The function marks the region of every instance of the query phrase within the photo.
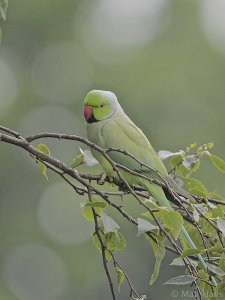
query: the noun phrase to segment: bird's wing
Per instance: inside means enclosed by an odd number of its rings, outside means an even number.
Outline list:
[[[100,133],[100,138],[102,143],[102,147],[107,148],[117,148],[128,151],[131,154],[135,156],[135,158],[154,169],[158,171],[162,174],[168,174],[163,164],[155,151],[142,131],[127,117],[118,117],[110,120],[102,126]],[[139,171],[147,171],[146,168],[139,166],[141,165],[131,158],[121,153],[113,151],[114,152],[109,152],[109,156],[116,162],[131,169]]]

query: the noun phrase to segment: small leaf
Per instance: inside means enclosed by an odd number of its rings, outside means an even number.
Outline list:
[[[208,143],[207,144],[207,148],[211,149],[212,148],[214,147],[214,143],[210,142]]]
[[[88,221],[92,221],[93,223],[94,219],[93,213],[91,207],[85,206],[84,207],[82,213],[82,214]]]
[[[217,242],[213,244],[213,246],[207,249],[208,252],[212,252],[216,253],[214,252],[221,253],[225,250],[224,249],[220,242],[218,240]]]
[[[92,209],[92,207],[94,207],[97,215],[101,215],[103,210],[107,205],[105,202],[100,200],[96,197],[92,197],[92,202],[82,203],[80,204],[81,208],[83,209],[82,214],[88,221],[94,221],[94,217]]]
[[[92,234],[92,239],[93,243],[96,247],[99,252],[101,253],[102,251],[101,244],[97,235],[98,234]],[[109,262],[111,258],[111,253],[110,255],[109,251],[106,250],[105,253],[106,258],[107,262]],[[104,240],[104,237],[101,238]]]
[[[216,205],[211,202],[207,201],[207,205],[212,209],[216,209],[218,207]]]
[[[187,256],[193,256],[198,254],[202,252],[202,250],[198,249],[194,249],[191,248],[184,250],[181,255],[181,258],[185,258]]]
[[[185,266],[185,264],[182,258],[178,257],[176,258],[172,259],[174,260],[169,264],[172,266]]]
[[[73,160],[71,164],[71,168],[75,168],[80,165],[84,163],[88,166],[91,167],[97,164],[98,164],[98,162],[93,156],[90,150],[85,150],[83,151],[80,147],[79,149],[81,154],[76,156]]]
[[[170,264],[172,266],[179,266],[177,267],[181,266],[185,266],[184,258],[183,260],[181,257],[178,257],[174,259],[173,260]],[[198,262],[193,260],[189,258],[188,257],[188,261],[191,262],[192,265],[196,267],[198,266]]]
[[[220,299],[224,299],[225,297],[225,283],[220,283],[222,284],[218,284],[218,286],[216,288],[216,293],[219,295]]]
[[[124,250],[126,246],[126,241],[124,237],[121,232],[115,232],[111,233],[112,232],[105,234],[105,242],[108,250],[109,250],[114,253]]]
[[[193,219],[196,221],[194,222],[199,222],[200,218],[199,214],[196,208],[194,208],[193,213]]]
[[[84,205],[84,206],[88,207],[89,205],[89,207],[100,208],[104,208],[108,206],[108,204],[106,202],[102,201],[97,201],[95,202],[89,202]]]
[[[73,169],[84,163],[84,156],[85,155],[81,154],[79,155],[78,155],[73,159],[71,165],[69,166]]]
[[[217,225],[219,229],[223,234],[225,237],[225,220],[220,218],[217,220]]]
[[[224,173],[225,173],[225,161],[219,157],[215,155],[211,154],[209,156],[212,162],[217,169]]]
[[[152,224],[144,219],[140,218],[137,219],[138,223],[138,236],[142,234],[143,233],[150,231],[154,229],[158,229],[158,226],[156,226]]]
[[[83,210],[82,213],[83,217],[84,217],[89,221],[93,222],[94,221],[94,217],[93,212],[91,206],[87,206],[86,204],[82,206]],[[102,208],[100,207],[96,207],[95,210],[98,215],[101,215],[102,211]]]
[[[188,188],[189,192],[199,196],[207,197],[208,192],[207,191],[205,187],[199,180],[192,178],[183,178],[184,181]]]
[[[201,269],[198,271],[198,275],[199,279],[203,280],[207,282],[209,282],[209,276],[207,272],[205,270]]]
[[[101,214],[101,218],[104,228],[104,232],[105,234],[111,232],[117,232],[120,227],[119,226],[112,218],[108,216],[104,213]]]
[[[122,233],[120,232],[117,234],[115,234],[117,238],[117,240],[119,240],[117,243],[118,250],[124,250],[126,246],[126,241]]]
[[[50,155],[50,151],[48,147],[44,144],[38,144],[37,149],[42,152],[48,155]]]
[[[120,288],[124,280],[125,276],[123,271],[118,267],[116,269],[117,273],[117,277],[118,289],[119,293],[120,292]]]
[[[211,198],[217,200],[224,200],[224,197],[215,193],[209,192],[207,196],[209,197],[207,198]]]
[[[194,149],[197,145],[197,143],[195,141],[193,144],[192,142],[189,146],[190,149]]]
[[[225,271],[225,254],[224,252],[221,256],[219,263],[219,268],[224,271]]]
[[[185,168],[189,170],[191,170],[199,160],[198,156],[194,155],[187,155],[183,158],[183,162],[182,162]]]
[[[44,163],[43,163],[39,161],[38,160],[38,164],[41,171],[44,176],[45,177],[48,182],[49,180],[47,176],[47,168]],[[48,147],[44,144],[38,144],[37,149],[42,152],[48,155],[50,155],[50,151]]]
[[[97,235],[98,234],[92,234],[92,238],[93,242],[97,249],[101,252],[101,244]]]
[[[180,275],[182,276],[175,277],[171,279],[164,283],[164,284],[179,285],[185,285],[190,284],[196,280],[197,278],[197,277],[189,275]]]
[[[180,234],[183,224],[183,217],[180,215],[181,214],[175,211],[171,211],[165,210],[161,212],[163,213],[162,214],[164,223],[166,226],[171,232],[176,240],[177,240]]]
[[[158,151],[158,154],[161,160],[164,160],[168,158],[176,156],[180,156],[181,155],[185,153],[183,152],[185,151],[181,150],[177,152],[173,152],[165,150],[162,150]]]
[[[6,21],[6,14],[8,6],[8,0],[1,0],[0,3],[0,14],[3,20]]]
[[[150,285],[152,285],[156,280],[158,276],[161,264],[161,262],[164,257],[166,252],[165,248],[164,243],[165,238],[163,237],[160,239],[158,236],[158,244],[154,241],[151,239],[149,239],[153,249],[154,253],[156,259],[153,273],[152,273],[150,281]]]
[[[39,167],[43,175],[46,179],[48,182],[49,180],[47,174],[47,168],[42,162],[38,162]]]
[[[220,276],[224,276],[225,274],[225,272],[216,266],[212,264],[208,263],[206,263],[209,270],[213,273]]]

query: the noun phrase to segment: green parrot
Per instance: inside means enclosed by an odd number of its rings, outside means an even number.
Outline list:
[[[169,177],[166,168],[144,134],[131,120],[124,112],[117,99],[116,95],[110,91],[92,90],[87,95],[84,100],[84,116],[86,120],[86,127],[88,140],[104,149],[109,148],[115,148],[127,151],[144,164],[149,166],[165,178]],[[120,172],[122,178],[131,186],[138,185],[146,188],[156,201],[158,201],[160,205],[165,207],[169,210],[173,209],[162,188],[158,185],[151,183],[145,179],[134,175],[122,169]],[[108,153],[108,154],[113,161],[139,173],[146,174],[150,173],[150,170],[146,167],[142,166],[132,158],[115,151],[113,151]],[[115,181],[119,181],[118,175],[116,173],[109,162],[97,150],[91,149],[93,155],[103,168],[108,176],[114,178]],[[182,232],[188,243],[191,248],[195,249],[196,247],[194,243],[185,228],[183,226]],[[202,256],[199,253],[198,257],[205,269],[207,270],[207,266]],[[216,284],[215,280],[212,281]]]

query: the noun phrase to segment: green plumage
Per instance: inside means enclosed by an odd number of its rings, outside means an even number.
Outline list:
[[[85,110],[84,113],[87,123],[87,135],[89,140],[102,148],[115,148],[125,150],[134,156],[138,160],[152,168],[163,177],[169,179],[167,171],[165,167],[143,132],[134,124],[124,112],[118,102],[116,97],[113,93],[106,91],[92,90],[94,91],[89,92],[84,101]],[[137,185],[145,187],[153,197],[162,206],[167,207],[167,209],[172,210],[172,208],[161,187],[146,180],[123,170],[119,172],[124,180],[130,185]],[[113,161],[139,173],[149,174],[150,178],[152,174],[146,167],[142,166],[132,158],[124,155],[125,154],[113,151],[108,153],[108,154]],[[118,177],[110,164],[98,151],[91,149],[93,155],[100,163],[108,176],[113,177],[118,181]],[[191,248],[196,248],[196,247],[185,228],[183,226],[182,232]],[[206,270],[208,268],[201,255],[198,255],[199,259]],[[176,184],[172,183],[174,186],[176,189]],[[213,278],[214,284],[216,284],[215,280]],[[166,182],[173,181],[171,179]]]

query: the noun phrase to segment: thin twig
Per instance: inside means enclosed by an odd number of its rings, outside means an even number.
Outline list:
[[[101,250],[102,256],[103,264],[105,271],[105,272],[107,276],[110,287],[111,292],[113,300],[116,300],[116,297],[114,289],[113,284],[109,271],[107,263],[106,254],[106,250],[107,250],[101,237],[99,227],[97,216],[97,214],[93,206],[92,208],[91,206],[94,218],[95,228],[95,232],[99,240],[101,246]],[[90,202],[92,202],[92,198],[91,189],[88,189],[88,197]]]

